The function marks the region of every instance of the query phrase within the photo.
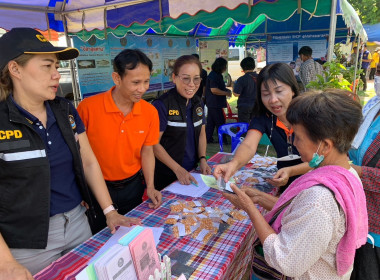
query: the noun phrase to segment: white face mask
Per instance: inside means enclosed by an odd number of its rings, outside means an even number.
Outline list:
[[[375,76],[374,83],[374,88],[377,96],[380,97],[380,76]]]

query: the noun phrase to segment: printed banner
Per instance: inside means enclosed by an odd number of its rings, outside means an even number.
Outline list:
[[[153,66],[148,92],[172,88],[174,85],[171,81],[172,68],[175,60],[180,56],[186,54],[191,54],[196,52],[195,38],[166,38],[155,36],[144,36],[140,37],[134,36],[126,36],[120,39],[109,33],[107,40],[99,40],[94,36],[85,43],[77,37],[73,37],[74,46],[80,50],[80,55],[77,60],[77,64],[79,84],[82,98],[97,93],[105,91],[114,85],[111,75],[113,71],[113,60],[115,56],[123,50],[128,48],[141,50],[151,59]]]

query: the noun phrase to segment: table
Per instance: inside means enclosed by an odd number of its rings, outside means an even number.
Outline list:
[[[228,227],[223,233],[214,235],[206,245],[188,236],[178,238],[174,238],[169,232],[166,227],[160,238],[160,242],[157,247],[157,251],[163,255],[168,255],[176,249],[190,253],[193,257],[185,264],[196,269],[189,279],[240,279],[246,271],[247,267],[251,260],[251,245],[253,242],[254,232],[250,219],[238,221]],[[90,260],[102,246],[111,236],[110,230],[106,228],[68,253],[34,276],[36,280],[65,279],[75,279],[75,277],[87,264]],[[194,200],[192,197],[182,196],[162,190],[163,204],[157,209],[150,209],[146,201],[141,204],[127,214],[127,216],[141,218],[143,225],[153,227],[164,227],[165,218],[170,214],[170,204],[178,200]],[[210,188],[202,197],[194,199],[203,202],[206,206],[223,208],[232,207],[231,203],[222,197],[222,193],[214,189]],[[209,164],[212,166],[220,162],[223,154],[218,153],[209,159]],[[249,163],[244,169],[252,167]]]

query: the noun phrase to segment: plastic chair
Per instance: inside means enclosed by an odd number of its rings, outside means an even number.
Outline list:
[[[247,132],[249,124],[247,123],[239,122],[241,123],[237,122],[235,123],[231,123],[225,124],[220,126],[218,130],[218,134],[220,149],[221,152],[223,152],[223,134],[228,134],[231,138],[231,151],[234,151],[240,142],[241,141],[240,139],[241,135]],[[237,132],[235,132],[231,131],[233,130]]]
[[[233,114],[232,110],[228,102],[227,103],[227,114],[226,114],[224,109],[223,108],[223,112],[225,120],[229,119],[234,120],[237,122],[238,120],[238,116],[237,114]]]

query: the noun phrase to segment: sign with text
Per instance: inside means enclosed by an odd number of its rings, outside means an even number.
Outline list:
[[[174,86],[171,82],[171,72],[175,59],[184,54],[191,54],[196,52],[195,38],[169,38],[154,36],[127,36],[120,38],[116,37],[111,33],[106,40],[99,40],[94,36],[85,42],[75,35],[73,38],[74,46],[79,49],[80,55],[77,59],[77,64],[79,84],[82,98],[90,95],[108,90],[114,85],[111,75],[113,71],[113,60],[115,56],[125,49],[139,49],[145,53],[150,59],[153,65],[153,69],[151,75],[149,91],[155,91],[170,88]]]

